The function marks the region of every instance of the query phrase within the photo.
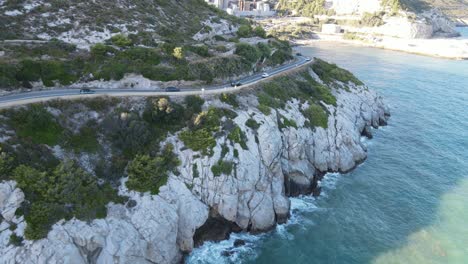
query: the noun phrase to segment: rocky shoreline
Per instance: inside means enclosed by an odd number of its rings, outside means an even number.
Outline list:
[[[258,110],[258,99],[252,91],[244,91],[236,96],[240,107],[234,107],[222,102],[216,96],[206,101],[205,106],[229,108],[238,115],[232,120],[245,134],[246,140],[244,148],[237,143],[226,146],[227,137],[217,138],[213,156],[200,156],[198,152],[186,148],[176,135],[169,137],[166,141],[173,144],[175,152],[181,161],[178,175],[171,175],[166,185],[161,187],[158,195],[144,194],[126,189],[125,183],[126,179],[122,179],[119,194],[129,196],[130,200],[125,205],[109,203],[107,217],[86,223],[75,219],[60,222],[54,225],[47,238],[35,241],[24,241],[21,247],[10,245],[7,240],[13,232],[21,236],[26,224],[23,217],[13,215],[25,197],[12,181],[0,183],[0,211],[3,217],[0,236],[0,253],[2,262],[7,263],[177,263],[183,260],[183,256],[204,241],[225,239],[232,231],[264,232],[270,230],[278,223],[284,223],[289,216],[290,204],[288,197],[303,194],[317,195],[320,190],[317,184],[326,172],[349,172],[367,157],[366,147],[361,142],[362,135],[371,136],[370,128],[385,125],[390,115],[389,110],[380,96],[363,85],[339,82],[325,83],[310,69],[307,73],[318,82],[329,87],[336,98],[336,106],[322,103],[329,113],[327,126],[311,128],[305,125],[307,120],[301,111],[307,107],[307,103],[297,98],[288,101],[284,108],[272,109],[270,115]],[[233,162],[234,166],[232,173],[215,176],[211,168],[222,159]],[[245,124],[251,118],[260,125],[255,130]],[[287,120],[294,120],[295,125],[287,126],[281,125]],[[13,231],[8,228],[13,224],[18,227]]]

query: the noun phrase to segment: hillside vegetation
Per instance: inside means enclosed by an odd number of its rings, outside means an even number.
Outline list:
[[[237,116],[236,110],[256,109],[266,115],[278,114],[278,128],[298,127],[295,121],[280,115],[277,109],[285,109],[290,101],[298,100],[302,103],[301,112],[307,120],[301,126],[310,128],[327,127],[330,114],[324,104],[337,106],[337,101],[331,89],[347,89],[348,83],[363,84],[349,72],[317,59],[313,65],[294,74],[275,78],[271,81],[262,83],[248,93],[248,98],[258,98],[258,104],[246,105],[246,100],[235,94],[222,94],[208,100],[195,96],[180,98],[157,97],[134,99],[97,98],[85,100],[66,101],[58,100],[0,111],[0,136],[3,140],[0,144],[0,180],[15,180],[25,194],[25,201],[16,213],[23,216],[27,223],[25,238],[33,240],[45,237],[53,224],[61,219],[70,219],[74,217],[87,221],[106,216],[108,202],[126,203],[128,198],[116,194],[122,178],[129,177],[124,186],[131,190],[158,194],[161,186],[165,185],[170,175],[179,176],[180,159],[176,154],[181,150],[181,144],[175,144],[166,137],[175,135],[183,145],[183,149],[191,149],[196,152],[193,158],[212,157],[217,144],[221,144],[222,152],[217,163],[210,168],[214,176],[230,175],[235,168],[231,158],[227,159],[228,149],[233,149],[233,159],[238,158],[239,151],[248,149],[246,132],[233,121]],[[246,121],[247,127],[256,131],[261,125],[251,118]],[[322,80],[323,85],[309,74],[313,71]],[[199,168],[193,166],[193,175],[199,175]],[[21,244],[16,236],[12,241]],[[221,101],[213,104],[213,100]]]
[[[11,90],[19,88],[48,87],[67,85],[80,82],[120,80],[130,73],[141,75],[149,80],[166,82],[176,80],[209,82],[224,80],[269,66],[283,63],[291,58],[291,49],[288,45],[267,37],[263,28],[253,24],[248,20],[236,18],[207,4],[202,0],[185,0],[179,1],[157,0],[131,1],[127,0],[113,1],[102,0],[94,1],[53,1],[47,2],[27,0],[7,0],[0,3],[0,39],[7,40],[0,43],[0,89]],[[243,38],[250,39],[249,43],[239,43]]]
[[[138,1],[122,0],[115,1],[109,0],[98,0],[94,1],[80,0],[45,1],[33,0],[7,0],[2,2],[0,17],[1,21],[0,28],[0,39],[31,39],[49,36],[58,38],[62,33],[69,32],[71,37],[85,37],[90,34],[110,32],[132,32],[147,40],[156,39],[166,41],[173,41],[188,40],[205,26],[204,22],[211,19],[219,19],[223,18],[234,24],[241,21],[207,5],[203,0],[181,0],[177,1],[163,0],[142,0]]]

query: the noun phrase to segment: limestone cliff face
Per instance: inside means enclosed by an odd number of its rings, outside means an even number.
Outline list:
[[[313,192],[320,177],[327,171],[349,171],[366,158],[367,152],[360,139],[363,134],[369,135],[371,126],[375,128],[386,123],[389,113],[380,96],[366,87],[349,84],[346,89],[332,89],[337,101],[337,106],[326,105],[329,112],[328,127],[311,129],[303,125],[306,120],[300,109],[308,106],[295,99],[288,102],[284,109],[275,109],[267,116],[257,109],[258,102],[255,94],[238,95],[241,107],[232,110],[238,114],[234,121],[247,136],[247,150],[232,144],[223,160],[232,161],[235,165],[230,175],[215,176],[210,168],[219,160],[226,137],[218,138],[213,157],[204,156],[185,148],[175,134],[166,140],[173,143],[182,163],[179,168],[180,175],[171,175],[167,185],[161,188],[159,195],[143,194],[127,190],[123,178],[119,193],[130,196],[131,200],[125,205],[108,204],[108,217],[88,223],[76,220],[63,221],[56,224],[45,239],[24,242],[22,246],[16,247],[7,243],[11,233],[10,225],[17,224],[16,233],[21,236],[25,225],[24,219],[13,214],[25,197],[13,182],[0,182],[0,212],[2,216],[0,243],[0,263],[176,263],[181,261],[183,252],[190,252],[194,246],[194,233],[210,219],[220,219],[237,228],[252,231],[264,231],[287,219],[290,208],[289,195]],[[280,126],[282,117],[296,121],[297,128]],[[216,106],[231,107],[214,98],[205,102],[205,106]],[[244,125],[250,117],[261,125],[256,131]]]
[[[459,35],[455,29],[455,24],[445,15],[439,9],[434,8],[430,9],[406,11],[400,10],[397,15],[386,15],[382,17],[384,24],[378,27],[371,27],[357,28],[350,26],[344,26],[352,32],[368,33],[403,38],[420,38],[443,37],[455,37]],[[377,13],[383,11],[390,13],[390,7],[383,7],[380,0],[369,0],[365,1],[357,0],[350,1],[344,0],[329,0],[325,6],[329,9],[333,9],[336,13],[338,21],[341,15],[345,20],[351,16],[361,16],[365,13]]]
[[[375,27],[367,27],[343,26],[348,32],[356,32],[364,34],[379,35],[401,38],[418,39],[427,39],[435,37],[455,37],[459,35],[455,28],[455,24],[451,20],[436,9],[432,9],[419,14],[416,14],[408,12],[403,12],[397,16],[391,16],[385,15],[382,17],[383,25]]]

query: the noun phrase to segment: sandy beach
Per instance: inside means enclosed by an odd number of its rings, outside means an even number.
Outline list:
[[[330,34],[316,33],[317,39],[300,40],[296,40],[295,43],[301,45],[306,45],[318,41],[337,42],[358,45],[405,52],[429,56],[461,60],[468,59],[468,39],[458,38],[445,38],[423,39],[408,39],[383,36],[376,37],[364,40],[351,40],[343,39],[343,34]]]

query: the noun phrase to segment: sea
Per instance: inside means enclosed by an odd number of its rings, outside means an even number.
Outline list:
[[[286,224],[278,225],[273,231],[258,235],[243,233],[231,235],[230,239],[217,243],[208,242],[193,251],[186,259],[186,263],[259,263],[263,264],[288,263],[357,263],[394,264],[468,263],[468,62],[428,57],[386,50],[331,43],[322,42],[300,48],[301,54],[326,60],[349,70],[365,83],[384,97],[391,110],[392,115],[388,125],[373,131],[374,139],[361,139],[368,147],[368,159],[353,171],[347,174],[329,173],[321,183],[324,192],[318,197],[305,196],[291,199],[292,216]],[[233,242],[239,239],[245,241],[245,245],[236,248]],[[463,38],[468,38],[468,28],[459,28]]]

